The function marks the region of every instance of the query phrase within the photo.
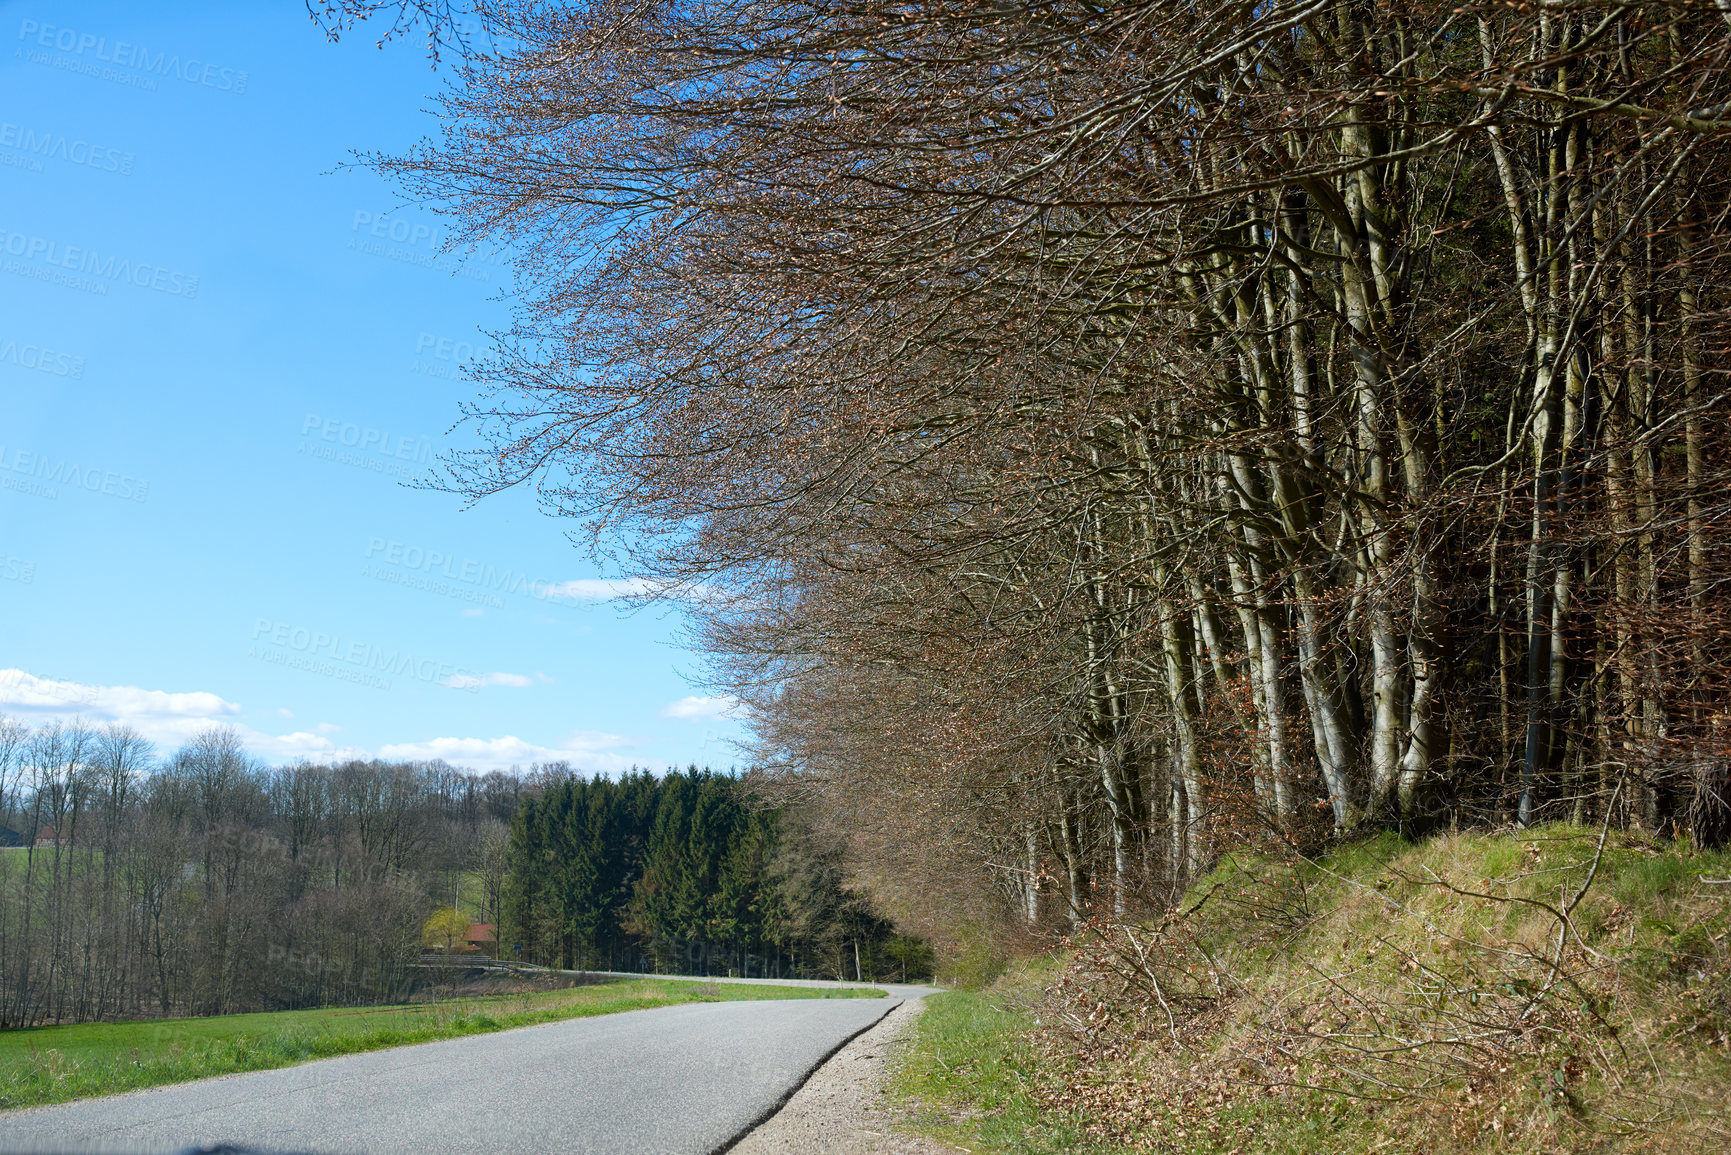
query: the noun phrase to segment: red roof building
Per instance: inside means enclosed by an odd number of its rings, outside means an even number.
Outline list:
[[[495,951],[497,940],[495,924],[473,923],[470,927],[465,939],[463,950],[492,955]]]

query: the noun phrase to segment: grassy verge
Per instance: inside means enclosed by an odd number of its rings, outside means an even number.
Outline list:
[[[1016,970],[985,991],[949,991],[927,997],[911,1039],[892,1080],[891,1091],[911,1106],[915,1128],[966,1149],[1032,1155],[1083,1150],[1080,1131],[1070,1122],[1041,1109],[1030,1089],[1041,1072],[1033,1037],[1034,1017],[1023,1005],[1038,990],[1037,971]]]
[[[1011,976],[980,992],[949,992],[929,998],[891,1089],[911,1107],[913,1128],[970,1151],[998,1155],[1114,1155],[1147,1150],[1217,1153],[1250,1151],[1305,1155],[1325,1151],[1335,1155],[1383,1150],[1386,1138],[1374,1130],[1374,1116],[1353,1103],[1316,1093],[1274,1104],[1235,1104],[1199,1120],[1179,1111],[1151,1109],[1144,1136],[1113,1141],[1089,1136],[1094,1116],[1086,1102],[1054,1109],[1050,1090],[1078,1073],[1074,1064],[1048,1053],[1040,1044],[1038,1023],[1028,1004],[1038,994],[1023,977]],[[1241,1145],[1244,1136],[1258,1136],[1251,1146]]]
[[[150,1021],[83,1024],[0,1032],[0,1109],[34,1106],[218,1075],[280,1067],[322,1058],[537,1024],[683,1003],[802,998],[882,997],[884,992],[862,988],[836,989],[644,979],[517,995],[503,995],[411,1006],[324,1009]]]
[[[1511,835],[1451,834],[1415,846],[1387,835],[1342,847],[1322,863],[1237,854],[1194,888],[1177,914],[1141,925],[1096,927],[1062,961],[1012,972],[983,991],[932,997],[904,1059],[897,1089],[924,1105],[922,1129],[978,1152],[1162,1152],[1296,1155],[1300,1152],[1636,1152],[1726,1150],[1725,1102],[1731,1099],[1731,885],[1731,857],[1612,833],[1601,851],[1598,831],[1556,826]]]

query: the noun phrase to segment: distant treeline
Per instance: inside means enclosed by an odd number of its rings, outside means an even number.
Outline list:
[[[734,967],[788,974],[853,974],[855,947],[865,975],[921,971],[923,955],[842,888],[835,858],[783,837],[779,818],[747,810],[734,781],[696,770],[659,780],[639,772],[615,782],[583,780],[565,763],[532,766],[525,774],[473,773],[439,762],[268,766],[248,756],[231,729],[211,729],[167,755],[126,726],[53,722],[34,727],[0,720],[0,1027],[402,1001],[421,984],[422,927],[434,910],[459,904],[469,916],[514,928],[505,953],[523,959],[697,973]]]
[[[536,778],[468,773],[440,762],[267,766],[248,756],[231,730],[211,729],[165,757],[129,727],[53,722],[33,728],[0,718],[0,839],[11,847],[0,851],[0,1026],[400,1001],[417,986],[422,924],[436,905],[452,903],[460,887],[467,905],[495,910],[510,819]]]
[[[637,772],[614,779],[569,777],[526,797],[512,829],[504,905],[504,953],[558,967],[775,977],[897,979],[929,976],[933,957],[924,942],[904,936],[844,884],[839,847],[821,845],[792,813],[758,808],[741,780],[694,768],[659,778]]]

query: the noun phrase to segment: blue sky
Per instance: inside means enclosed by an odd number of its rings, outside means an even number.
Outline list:
[[[667,612],[622,613],[608,595],[618,590],[523,493],[507,493],[464,512],[456,498],[404,486],[467,434],[449,429],[475,388],[457,369],[510,314],[510,264],[494,256],[438,256],[441,223],[372,173],[343,167],[354,149],[397,149],[433,131],[428,98],[440,84],[418,39],[377,47],[366,31],[329,45],[297,0],[241,4],[0,4],[0,569],[0,711],[32,722],[56,716],[129,721],[167,749],[209,723],[232,724],[261,758],[434,757],[485,770],[562,757],[585,769],[733,762],[738,726],[684,677],[699,670]]]

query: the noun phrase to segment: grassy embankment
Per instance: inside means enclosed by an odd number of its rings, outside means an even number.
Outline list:
[[[1599,854],[1599,831],[1550,827],[1514,835],[1452,835],[1414,846],[1388,836],[1347,846],[1317,864],[1238,856],[1195,886],[1177,916],[1123,933],[1085,937],[1065,958],[1020,964],[984,990],[933,995],[903,1060],[896,1086],[920,1105],[921,1128],[976,1151],[1029,1153],[1152,1150],[1229,1153],[1728,1150],[1731,1138],[1731,884],[1731,854],[1697,853],[1611,833]]]
[[[456,1000],[419,1005],[372,1008],[339,1008],[163,1020],[89,1024],[0,1031],[0,1109],[34,1106],[218,1075],[280,1067],[321,1058],[537,1024],[683,1003],[800,998],[883,997],[883,991],[865,988],[815,988],[666,980],[626,980],[559,990]]]

